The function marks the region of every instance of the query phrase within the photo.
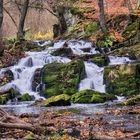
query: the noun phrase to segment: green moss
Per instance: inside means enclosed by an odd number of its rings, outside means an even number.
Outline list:
[[[79,7],[72,7],[70,10],[71,14],[76,15],[81,15],[81,12]]]
[[[19,97],[18,98],[19,101],[31,101],[32,99],[32,97],[27,93],[24,94]]]
[[[38,106],[43,106],[47,107],[52,106],[66,106],[71,104],[70,101],[70,96],[65,94],[60,94],[62,95],[53,96],[49,98],[48,99],[43,101],[36,104]]]
[[[124,38],[129,38],[135,35],[136,35],[139,25],[139,23],[140,22],[136,21],[126,27],[122,34]]]
[[[113,100],[117,99],[116,98],[115,96],[110,94],[104,93],[100,93],[95,91],[89,90],[85,90],[78,92],[72,96],[71,101],[74,103],[102,103],[106,101]]]
[[[6,104],[7,100],[7,97],[5,95],[1,95],[0,98],[0,104]]]
[[[92,60],[91,58],[90,60],[94,63],[100,67],[102,67],[108,64],[107,63],[107,62],[104,56],[93,56]]]
[[[1,95],[0,96],[0,104],[6,104],[7,102],[8,101],[12,99],[13,99],[19,95],[20,95],[20,93],[12,88],[10,89]]]
[[[96,103],[103,103],[104,101],[104,97],[101,95],[93,95],[91,99],[91,102]]]
[[[84,27],[85,33],[87,34],[91,34],[96,33],[97,29],[98,31],[98,26],[97,22],[93,22],[91,23],[90,23]]]
[[[104,77],[106,85],[106,89],[108,93],[112,93],[116,95],[131,96],[135,94],[139,93],[140,89],[139,84],[140,86],[140,77],[139,70],[140,72],[139,64],[129,64],[125,65],[121,65],[111,66],[105,68]]]
[[[62,48],[58,49],[51,54],[54,56],[58,56],[67,57],[73,55],[73,53],[71,49],[72,48],[70,48],[64,47],[66,48]]]
[[[74,61],[67,64],[55,63],[47,64],[42,70],[42,78],[43,82],[46,86],[46,88],[43,93],[45,97],[48,97],[61,94],[66,94],[71,95],[75,93],[76,93],[77,90],[79,85],[80,80],[84,78],[85,74],[85,69],[83,61],[79,61]]]
[[[120,104],[122,105],[140,105],[140,95],[138,95],[125,101]]]

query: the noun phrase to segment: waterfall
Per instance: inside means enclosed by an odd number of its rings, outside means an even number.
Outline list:
[[[103,82],[103,78],[104,68],[101,68],[96,65],[93,63],[89,62],[85,62],[86,78],[81,81],[79,87],[79,91],[89,89],[97,91],[103,93],[105,93],[105,86]]]
[[[127,57],[121,57],[113,56],[109,56],[109,62],[110,60],[109,65],[125,64],[127,64],[132,62],[132,60],[131,60]]]
[[[46,45],[52,42],[53,46],[48,48],[40,52],[26,52],[26,57],[21,59],[16,65],[6,68],[1,69],[0,72],[0,76],[1,78],[6,70],[10,70],[12,71],[14,76],[14,80],[9,83],[5,85],[0,87],[0,92],[2,92],[6,91],[11,88],[13,88],[17,90],[22,94],[29,93],[27,94],[32,95],[37,99],[41,98],[39,94],[38,93],[38,87],[36,91],[37,92],[32,91],[32,83],[34,74],[36,70],[36,69],[41,68],[45,65],[54,62],[67,63],[71,61],[69,58],[62,57],[58,56],[52,56],[51,53],[56,50],[63,47],[70,47],[74,55],[92,55],[100,53],[95,49],[95,48],[92,43],[83,41],[82,40],[78,41],[74,40],[70,41],[66,41],[68,42],[62,40],[62,41],[53,42],[51,41],[36,41],[33,43],[37,43],[38,47]],[[104,67],[99,67],[93,63],[91,62],[84,62],[85,66],[86,76],[86,78],[81,81],[79,85],[79,91],[87,89],[89,89],[97,91],[103,93],[105,92],[105,86],[103,82]],[[131,61],[129,58],[125,57],[119,57],[109,56],[110,64],[110,65],[119,64],[130,63]]]
[[[36,69],[41,68],[46,64],[54,62],[67,63],[71,61],[70,59],[63,57],[56,56],[52,56],[50,53],[54,50],[62,46],[58,46],[58,43],[56,43],[52,49],[51,47],[41,52],[26,52],[27,57],[23,58],[19,61],[19,63],[14,66],[7,68],[8,69],[12,71],[14,76],[14,80],[11,82],[1,87],[0,88],[0,92],[5,91],[6,91],[11,88],[13,88],[20,92],[22,94],[28,93],[28,94],[32,96],[32,95],[37,99],[41,98],[38,92],[33,92],[32,89],[32,82],[34,74],[36,70]],[[2,74],[7,69],[2,69],[0,73]]]

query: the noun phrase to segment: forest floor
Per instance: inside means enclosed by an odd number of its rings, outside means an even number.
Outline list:
[[[9,140],[12,139],[38,140],[92,140],[115,140],[119,139],[124,140],[140,139],[140,106],[135,106],[131,107],[120,107],[107,109],[106,112],[93,114],[89,116],[88,115],[83,117],[75,117],[80,115],[70,111],[48,112],[49,111],[38,114],[26,114],[16,115],[14,116],[21,118],[19,119],[31,125],[35,128],[37,128],[37,131],[35,133],[23,130],[15,129],[8,129],[0,128],[0,138],[4,140],[7,139]]]

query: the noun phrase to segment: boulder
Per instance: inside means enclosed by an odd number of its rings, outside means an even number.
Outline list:
[[[49,107],[52,106],[66,106],[71,105],[70,100],[70,96],[66,94],[60,94],[62,95],[53,96],[49,98],[46,100],[41,101],[34,104],[34,105],[39,106]]]
[[[114,100],[117,98],[112,94],[102,93],[96,92],[98,91],[88,90],[84,90],[82,91],[75,93],[77,94],[72,95],[71,101],[74,103],[103,103],[110,100]]]
[[[5,104],[10,100],[11,100],[20,95],[20,93],[12,88],[7,91],[2,93],[0,93],[0,104]]]
[[[14,76],[11,70],[8,70],[4,72],[2,77],[0,79],[0,86],[2,86],[12,81],[13,79],[14,81]]]
[[[41,69],[39,68],[40,69],[36,69],[36,70],[33,77],[32,84],[32,90],[35,91],[36,91],[37,87],[41,82]]]
[[[71,57],[73,54],[72,50],[70,49],[72,48],[65,47],[64,48],[60,48],[53,52],[52,51],[52,55],[57,56],[67,57]]]
[[[47,98],[55,95],[64,94],[72,95],[77,92],[79,85],[80,81],[85,77],[85,69],[84,62],[80,60],[78,61],[73,61],[69,63],[65,64],[59,63],[55,63],[47,64],[42,70],[42,80],[45,85],[46,88],[45,89],[43,92],[43,95]]]
[[[27,93],[24,94],[18,97],[18,101],[32,101],[33,99],[34,98]]]
[[[104,75],[104,81],[106,85],[106,90],[109,94],[110,93],[121,96],[130,96],[139,93],[140,89],[140,64],[123,64],[121,65],[109,66],[105,68]]]
[[[124,100],[121,104],[120,102],[120,105],[127,105],[125,106],[130,105],[140,105],[140,95],[137,95],[137,96],[130,98],[125,101]]]
[[[109,53],[109,55],[117,56],[121,56],[128,57],[133,60],[138,60],[140,57],[140,43],[137,44],[129,47],[123,47],[119,49],[117,49]]]

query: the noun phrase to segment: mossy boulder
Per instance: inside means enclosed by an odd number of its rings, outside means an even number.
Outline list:
[[[18,100],[21,101],[31,101],[33,99],[32,96],[31,96],[27,93],[24,94],[18,97]]]
[[[49,98],[46,100],[36,103],[34,104],[37,106],[42,106],[46,107],[55,106],[66,106],[71,105],[70,98],[70,96],[66,94],[60,94],[62,95],[53,96]]]
[[[94,55],[90,60],[94,63],[100,67],[106,66],[108,62],[106,57],[101,55]]]
[[[126,39],[128,39],[134,36],[134,34],[135,36],[139,28],[139,21],[137,20],[134,22],[133,22],[126,27],[122,34],[122,36]]]
[[[76,93],[79,85],[79,83],[85,76],[85,69],[84,62],[80,60],[78,61],[73,61],[69,63],[65,64],[57,63],[53,62],[55,63],[47,64],[42,70],[42,80],[46,87],[47,88],[43,91],[43,95],[48,98],[49,97],[56,95],[63,94],[74,95],[72,94]]]
[[[116,98],[113,94],[101,93],[100,93],[96,91],[88,90],[85,90],[78,92],[72,96],[71,101],[74,103],[103,103],[110,100],[115,100]]]
[[[130,47],[123,47],[119,49],[117,49],[111,52],[110,55],[116,56],[120,56],[129,57],[131,59],[136,60],[140,58],[140,43],[137,43],[137,44]]]
[[[65,47],[64,48],[60,48],[53,52],[52,53],[53,56],[60,56],[65,57],[69,57],[73,55],[73,53],[71,49],[72,48]]]
[[[124,100],[121,104],[120,102],[120,105],[127,105],[125,106],[130,105],[140,105],[140,95],[137,95],[137,96],[130,98],[125,101]]]
[[[125,64],[121,65],[109,66],[105,68],[104,76],[104,80],[106,85],[106,89],[108,93],[111,93],[116,95],[127,96],[131,96],[135,94],[139,93],[140,89],[140,64]]]
[[[8,70],[4,72],[3,77],[0,78],[0,86],[2,86],[8,83],[9,82],[11,82],[14,78],[14,76],[11,70]]]
[[[13,99],[19,95],[20,95],[20,93],[12,88],[7,91],[3,93],[0,93],[0,104],[6,104],[7,102],[8,101]]]

